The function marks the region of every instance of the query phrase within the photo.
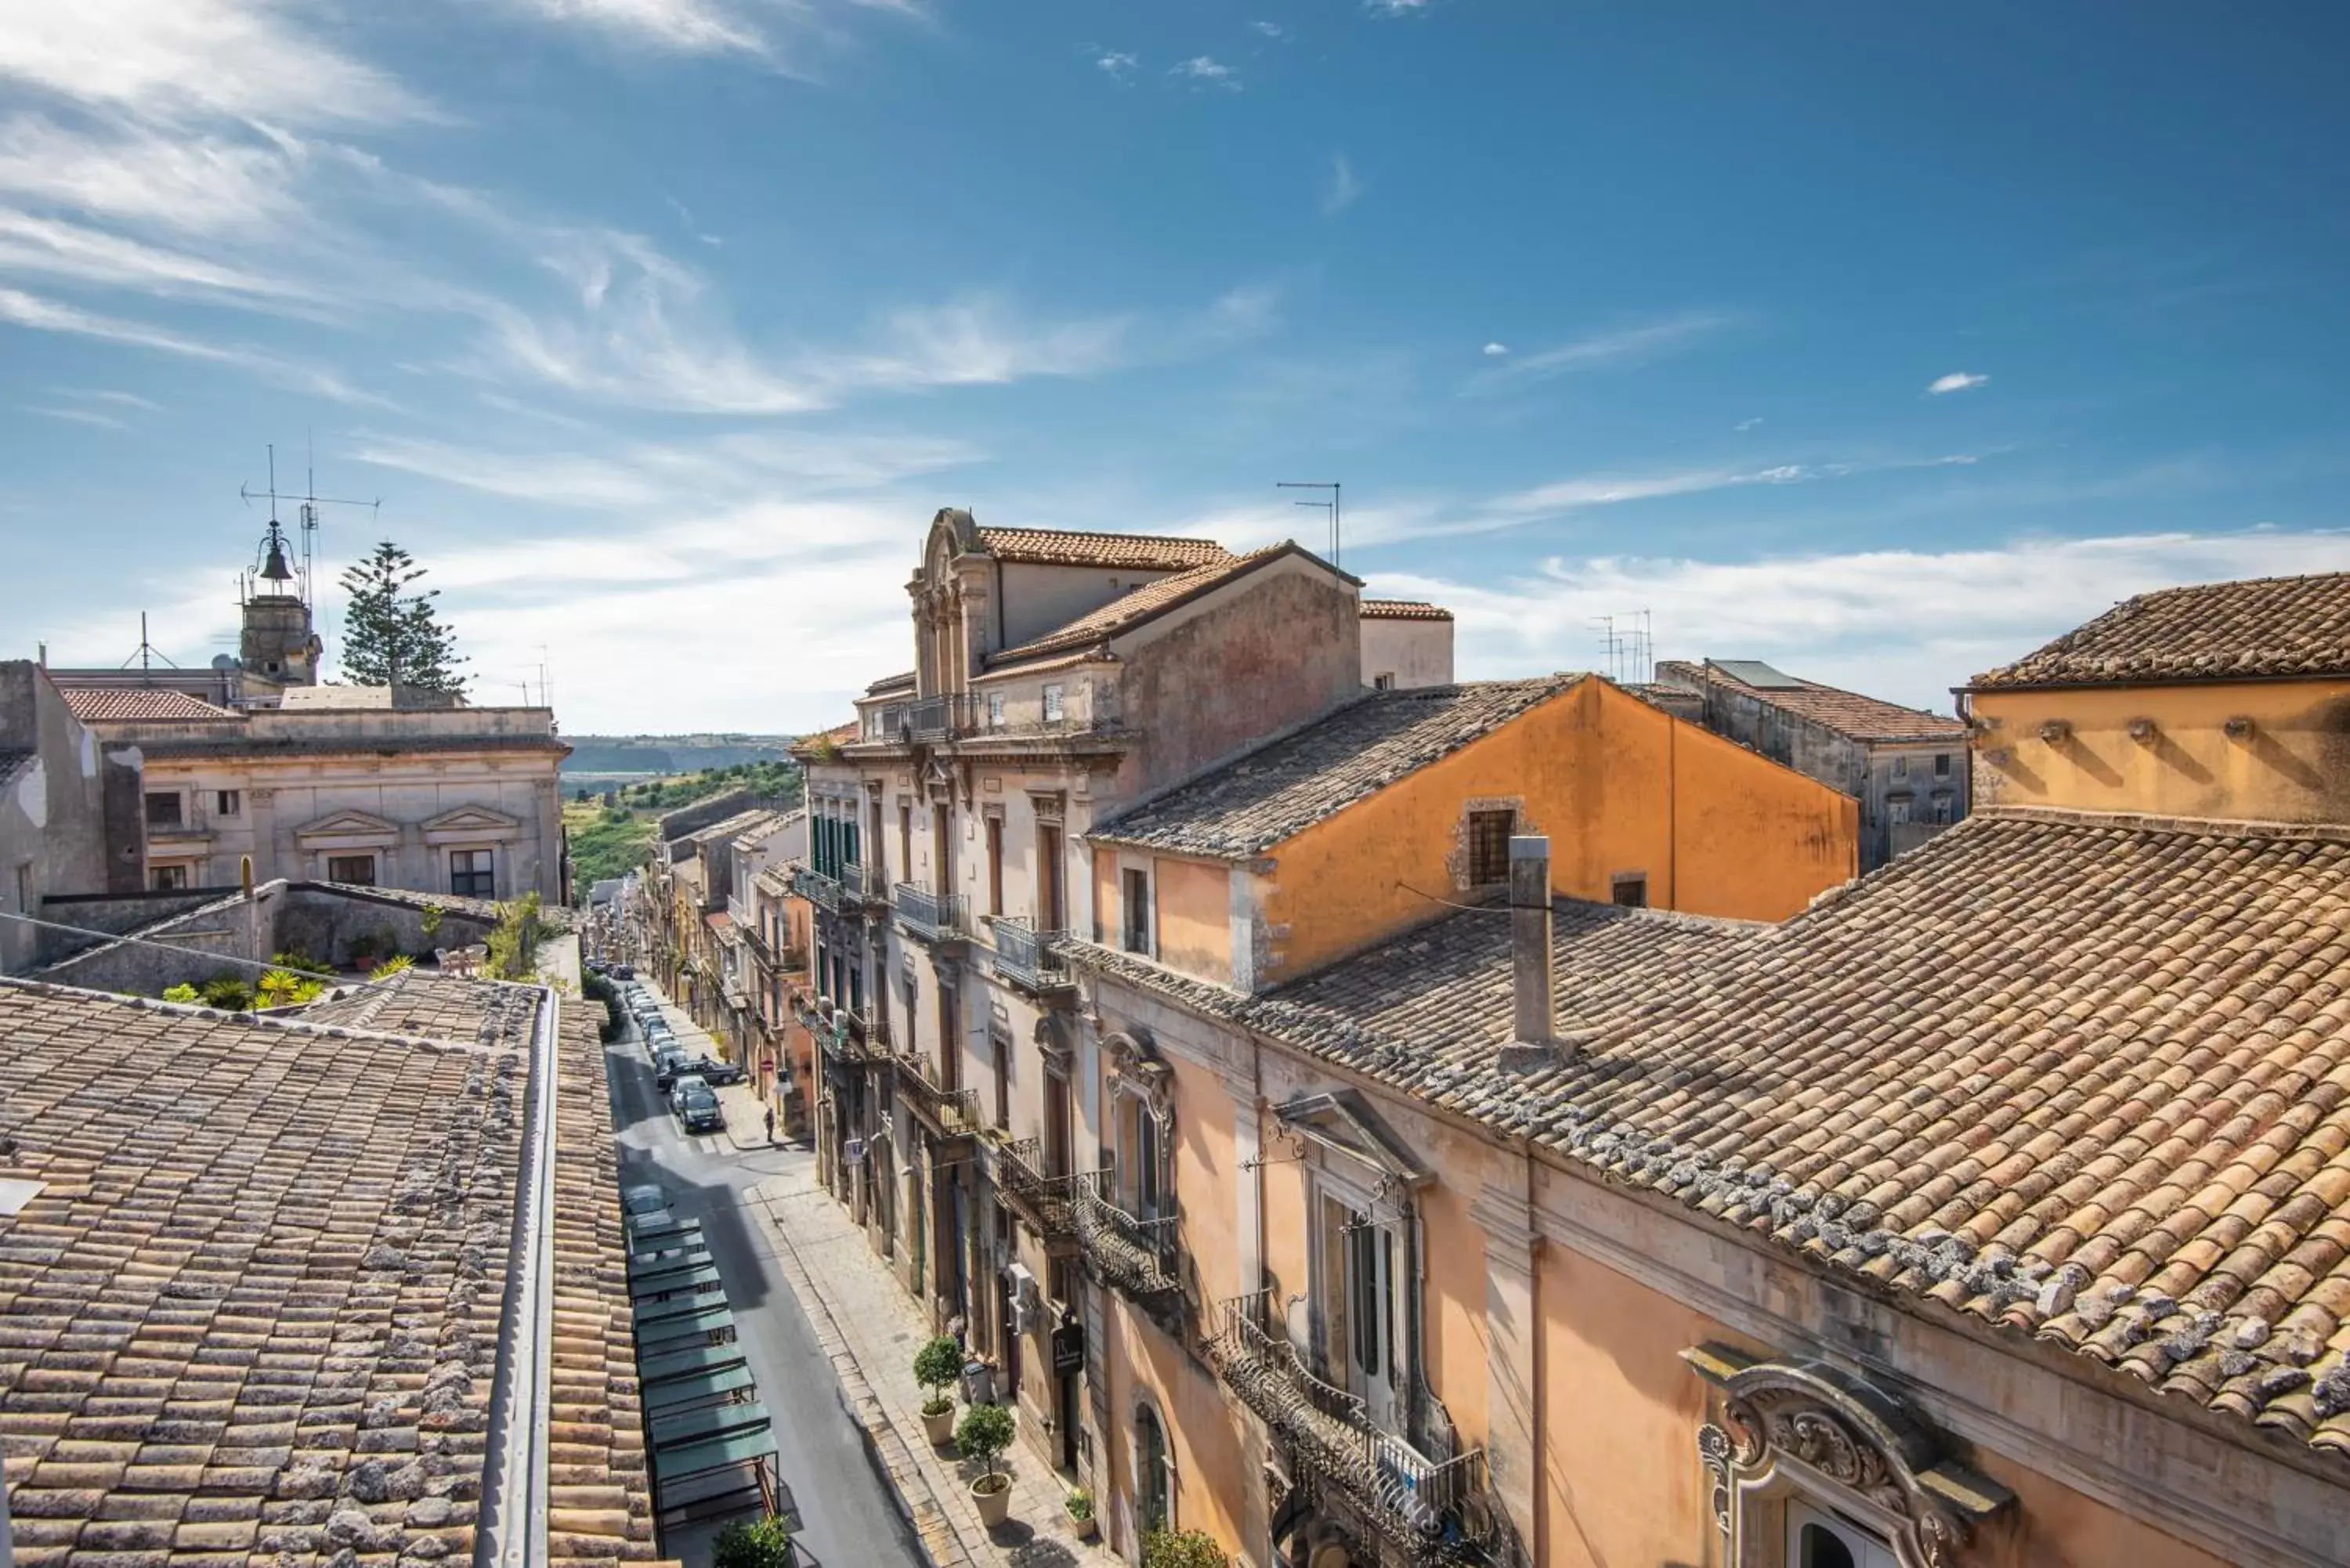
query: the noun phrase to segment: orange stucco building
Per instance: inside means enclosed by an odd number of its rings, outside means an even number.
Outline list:
[[[2350,577],[2196,588],[2137,602],[1968,689],[1984,811],[1857,884],[1832,870],[1835,832],[1756,757],[1698,753],[1603,682],[1514,683],[1507,717],[1338,715],[1136,804],[1091,833],[1097,924],[1063,946],[1079,977],[1078,1021],[1104,1058],[1106,1159],[1149,1265],[1110,1276],[1094,1331],[1106,1403],[1098,1473],[1114,1543],[1152,1517],[1206,1531],[1253,1564],[1447,1563],[1968,1565],[2327,1563],[2350,1560],[2350,966],[2349,843],[2328,716],[2350,671]],[[1497,902],[1489,811],[1507,796],[1509,903]]]

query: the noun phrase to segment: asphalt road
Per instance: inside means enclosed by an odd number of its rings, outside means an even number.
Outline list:
[[[768,1241],[743,1203],[742,1193],[806,1153],[786,1150],[741,1155],[719,1134],[684,1135],[655,1085],[652,1067],[632,1025],[628,1036],[606,1047],[623,1186],[657,1180],[681,1217],[699,1219],[725,1289],[760,1396],[773,1414],[782,1476],[803,1521],[795,1538],[806,1560],[824,1568],[912,1567],[927,1562],[840,1402],[838,1382],[794,1294],[779,1275]],[[691,1568],[706,1568],[713,1527],[675,1533],[668,1547]],[[671,1009],[681,1043],[698,1054],[708,1050],[706,1037]]]

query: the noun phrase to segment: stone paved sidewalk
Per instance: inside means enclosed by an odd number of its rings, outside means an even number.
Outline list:
[[[750,1190],[746,1199],[774,1237],[779,1265],[841,1378],[844,1400],[867,1438],[937,1568],[1068,1568],[1075,1564],[1114,1564],[1118,1561],[1095,1542],[1078,1542],[1066,1515],[1063,1481],[1021,1440],[1004,1459],[1014,1480],[1009,1520],[992,1532],[981,1524],[967,1486],[977,1469],[929,1445],[919,1416],[923,1393],[911,1378],[911,1358],[929,1333],[919,1314],[842,1208],[816,1184],[815,1155],[789,1148],[795,1157],[785,1172]]]

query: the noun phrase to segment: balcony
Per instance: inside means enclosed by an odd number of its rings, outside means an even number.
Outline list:
[[[960,894],[937,894],[911,883],[895,884],[893,902],[899,922],[911,936],[931,943],[965,940],[963,901]]]
[[[997,1151],[997,1186],[1005,1200],[1046,1243],[1076,1240],[1077,1233],[1074,1207],[1075,1178],[1044,1176],[1041,1138],[1032,1137],[1007,1144]]]
[[[803,1009],[802,1022],[816,1036],[828,1058],[845,1066],[884,1064],[895,1060],[889,1045],[886,1012],[870,1008],[860,1013],[836,1005],[827,1017],[812,1009]]]
[[[1223,1381],[1289,1449],[1298,1482],[1325,1497],[1334,1489],[1369,1528],[1417,1563],[1450,1562],[1463,1543],[1484,1545],[1491,1532],[1482,1450],[1471,1450],[1445,1460],[1431,1459],[1405,1440],[1373,1425],[1363,1400],[1317,1376],[1304,1365],[1285,1335],[1267,1327],[1272,1293],[1260,1292],[1222,1302],[1216,1332],[1206,1345],[1209,1356]]]
[[[1054,948],[1061,933],[1056,931],[1037,932],[1027,919],[1018,917],[989,916],[994,944],[993,967],[998,976],[1033,995],[1071,987],[1075,983]]]
[[[856,861],[844,861],[840,866],[838,878],[846,900],[855,903],[887,902],[888,887],[878,867],[869,868]]]
[[[1180,1297],[1181,1287],[1176,1272],[1176,1218],[1171,1215],[1142,1220],[1128,1212],[1104,1191],[1104,1172],[1093,1171],[1068,1178],[1072,1226],[1092,1270],[1102,1282],[1148,1307],[1165,1305],[1170,1297]]]
[[[976,1089],[942,1089],[931,1081],[930,1064],[922,1057],[908,1054],[896,1057],[900,1093],[911,1113],[940,1138],[951,1139],[975,1136],[982,1127]]]
[[[1056,716],[1014,720],[991,714],[986,693],[968,692],[890,703],[879,710],[864,740],[875,743],[936,743],[961,739],[1035,739],[1112,737],[1123,734],[1126,727],[1116,718],[1072,715],[1066,709]]]
[[[844,909],[845,892],[839,881],[811,867],[799,867],[794,872],[793,887],[795,893],[827,912],[837,914]]]

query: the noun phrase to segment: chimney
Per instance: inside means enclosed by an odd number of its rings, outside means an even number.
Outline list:
[[[1555,1025],[1555,988],[1549,846],[1546,836],[1513,836],[1509,848],[1509,888],[1513,974],[1513,1024],[1512,1043],[1503,1048],[1500,1064],[1505,1072],[1527,1072],[1555,1060],[1558,1054]]]

